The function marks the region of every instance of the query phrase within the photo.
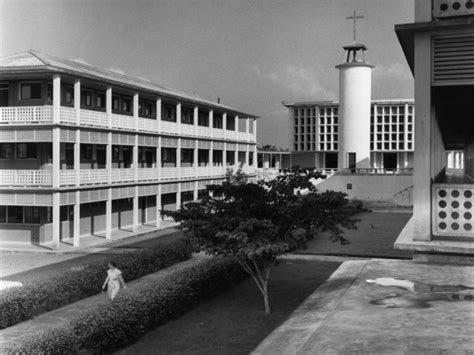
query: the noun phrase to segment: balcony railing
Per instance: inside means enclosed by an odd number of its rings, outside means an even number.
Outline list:
[[[137,177],[138,181],[157,180],[159,179],[159,169],[157,168],[139,168],[137,172]]]
[[[0,185],[5,186],[52,186],[51,170],[10,170],[0,169]]]
[[[109,175],[107,169],[81,169],[79,175],[80,173],[80,183],[83,184],[104,184],[108,183],[108,179]]]
[[[52,123],[52,106],[26,106],[24,107],[0,107],[0,124],[13,123]]]
[[[81,109],[79,116],[79,126],[108,128],[124,130],[171,134],[174,135],[186,135],[196,137],[213,138],[255,142],[255,135],[250,133],[226,130],[165,121],[158,121],[154,119],[139,118],[135,119],[134,117],[120,114],[112,114],[110,125],[109,124],[109,116],[106,112],[83,109]],[[16,124],[23,123],[27,124],[36,123],[53,123],[53,109],[51,105],[45,106],[0,107],[0,124]],[[77,125],[77,110],[72,107],[60,106],[60,113],[59,122],[64,124]]]
[[[433,235],[447,237],[463,237],[474,238],[474,184],[433,184],[432,189],[432,221]]]

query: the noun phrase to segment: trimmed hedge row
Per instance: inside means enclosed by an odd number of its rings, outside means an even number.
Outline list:
[[[8,327],[43,313],[66,305],[101,292],[101,288],[106,276],[108,260],[96,260],[70,269],[61,274],[45,280],[27,282],[21,287],[16,287],[2,291],[0,298],[0,308],[1,312],[0,329]],[[189,243],[183,239],[178,239],[164,244],[152,249],[141,249],[111,256],[121,270],[126,281],[130,281],[190,258],[192,253]]]
[[[100,304],[93,308],[79,314],[65,327],[52,328],[39,335],[30,335],[22,339],[21,344],[4,347],[4,353],[36,354],[41,353],[54,354],[77,353],[99,353],[124,347],[137,339],[148,331],[188,311],[199,302],[218,293],[242,280],[247,276],[239,265],[231,260],[216,257],[202,260],[193,265],[176,269],[166,274],[152,286],[129,288],[128,292],[124,293],[114,301]]]

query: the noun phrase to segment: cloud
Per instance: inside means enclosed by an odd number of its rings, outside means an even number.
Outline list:
[[[269,72],[265,73],[265,76],[275,83],[283,86],[290,90],[294,96],[305,98],[309,97],[316,100],[323,100],[335,98],[335,94],[322,85],[315,69],[307,68],[293,64],[276,64]]]

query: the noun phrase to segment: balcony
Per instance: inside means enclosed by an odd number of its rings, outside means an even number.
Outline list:
[[[0,172],[0,185],[3,186],[52,186],[52,175],[50,170],[8,170],[2,169]]]
[[[53,116],[52,113],[52,106],[26,106],[24,107],[0,107],[0,124],[18,124],[23,123],[27,124],[34,123],[52,123]]]

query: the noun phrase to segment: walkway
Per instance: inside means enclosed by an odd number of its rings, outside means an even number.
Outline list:
[[[472,293],[451,299],[447,294],[415,294],[407,290],[395,287],[386,287],[367,283],[366,280],[382,277],[390,277],[410,280],[439,285],[456,285],[461,284],[474,287],[474,266],[464,266],[421,264],[410,261],[373,259],[366,261],[347,261],[293,313],[291,317],[271,334],[253,351],[252,355],[331,354],[351,354],[355,353],[386,354],[428,354],[453,353],[474,354],[474,305],[472,301]],[[380,300],[386,306],[371,304],[371,301]],[[402,297],[389,298],[396,293]]]

